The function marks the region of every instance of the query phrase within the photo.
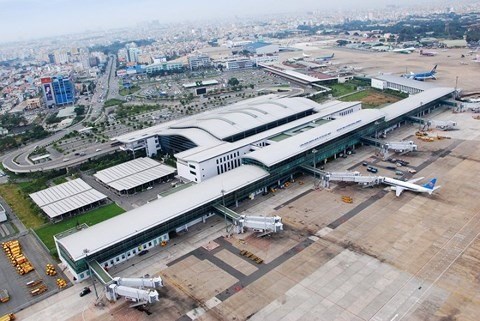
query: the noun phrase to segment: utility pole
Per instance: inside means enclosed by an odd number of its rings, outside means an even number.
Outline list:
[[[90,276],[96,297],[97,301],[99,298],[96,287],[93,274],[91,268],[89,263],[88,265],[88,255],[89,251],[88,249],[84,249],[83,251],[85,255],[85,260],[87,264]]]

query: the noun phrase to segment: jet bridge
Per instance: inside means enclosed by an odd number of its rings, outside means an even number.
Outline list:
[[[163,287],[163,281],[160,277],[148,278],[126,278],[116,277],[112,279],[114,284],[130,287],[145,288],[150,288],[154,289],[158,288]]]
[[[94,261],[90,261],[87,263],[93,273],[104,285],[109,284],[113,279],[107,271],[95,260]]]
[[[353,182],[365,186],[371,186],[378,185],[382,183],[385,177],[375,176],[364,176],[357,172],[330,172],[325,175],[322,180],[323,186],[328,189],[331,181]]]
[[[114,283],[106,286],[106,296],[109,301],[116,302],[120,297],[124,297],[128,301],[133,302],[129,307],[133,307],[148,304],[153,304],[159,301],[159,295],[156,290],[146,289],[140,289],[119,285]]]
[[[277,216],[271,217],[243,215],[240,215],[234,211],[220,204],[217,204],[213,206],[218,212],[231,220],[233,224],[234,228],[237,233],[244,233],[244,228],[249,228],[266,233],[277,233],[283,230],[283,224],[281,221],[281,217]]]

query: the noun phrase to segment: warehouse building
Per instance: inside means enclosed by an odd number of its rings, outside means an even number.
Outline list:
[[[33,193],[29,195],[36,205],[38,205],[50,220],[60,220],[64,218],[73,216],[84,212],[90,210],[95,207],[106,202],[107,196],[94,189],[81,179],[80,178]]]
[[[143,190],[151,186],[168,180],[173,178],[176,172],[175,168],[162,164],[148,157],[138,158],[128,162],[120,164],[98,172],[93,176],[100,182],[110,189],[115,191],[117,194],[126,195],[135,193]]]
[[[398,76],[385,74],[372,77],[371,82],[371,87],[382,90],[388,89],[402,92],[410,94],[417,94],[426,90],[435,88],[434,84],[423,81],[418,81],[416,80]]]
[[[357,148],[362,144],[362,138],[380,135],[387,131],[402,125],[412,116],[421,116],[438,107],[456,91],[452,88],[433,88],[381,109],[361,110],[328,120],[321,119],[320,125],[315,125],[317,120],[313,120],[310,126],[296,129],[297,123],[291,122],[291,135],[285,135],[288,130],[268,139],[276,143],[258,145],[240,158],[241,165],[204,181],[154,201],[121,215],[70,235],[56,238],[56,244],[60,259],[79,281],[87,277],[88,265],[112,266],[135,255],[141,250],[156,246],[169,239],[171,234],[196,222],[205,221],[210,215],[217,214],[227,215],[221,206],[236,206],[285,183],[299,173],[309,171],[313,165],[334,158],[340,153]],[[204,127],[213,133],[217,129],[213,127]],[[217,153],[224,152],[219,144]]]

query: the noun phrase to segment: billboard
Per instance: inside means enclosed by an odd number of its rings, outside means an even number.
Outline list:
[[[42,84],[51,83],[52,81],[50,77],[43,77],[45,78],[41,78],[41,82]]]
[[[53,94],[52,90],[51,83],[45,83],[43,86],[45,97],[47,103],[52,102],[54,101]]]
[[[207,93],[207,90],[204,86],[203,88],[197,88],[196,91],[196,95],[203,95]]]

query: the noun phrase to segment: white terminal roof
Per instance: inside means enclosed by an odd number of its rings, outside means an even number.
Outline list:
[[[451,94],[456,90],[454,88],[440,87],[429,89],[417,94],[409,96],[408,98],[402,100],[387,106],[380,110],[386,114],[385,120],[389,121],[396,118],[408,113],[423,105],[431,102],[435,100]]]
[[[221,140],[233,135],[273,122],[292,115],[311,110],[319,104],[305,98],[280,98],[276,95],[268,95],[250,99],[219,109],[205,112],[179,120],[169,122],[117,137],[116,140],[125,143],[133,142],[157,135],[181,135],[191,140],[198,146],[211,146],[221,144]]]
[[[233,108],[223,109],[214,114],[202,116],[197,119],[178,123],[169,127],[176,129],[185,128],[196,128],[201,129],[215,137],[221,140],[233,135],[238,134],[263,125],[303,112],[311,110],[318,105],[314,102],[305,98],[284,98],[258,103],[245,103],[232,105]]]
[[[418,89],[424,91],[422,90],[426,90],[437,87],[433,84],[428,82],[423,81],[419,81],[412,79],[407,78],[394,75],[386,74],[382,74],[384,75],[378,75],[371,78],[378,79],[384,81],[393,83],[404,86]]]
[[[244,158],[255,160],[269,167],[274,165],[305,151],[327,142],[361,127],[374,122],[385,117],[384,113],[378,110],[370,109],[365,110],[361,110],[352,114],[342,117],[317,127],[261,149],[248,154]]]
[[[172,167],[164,165],[148,157],[138,158],[128,162],[97,172],[94,176],[103,183],[118,191],[128,190],[175,173],[176,169]]]
[[[175,154],[176,158],[186,161],[199,163],[218,156],[228,153],[232,151],[277,135],[283,132],[318,120],[329,116],[335,113],[349,108],[361,103],[362,102],[342,102],[337,100],[333,100],[322,104],[318,104],[314,109],[316,113],[288,123],[257,134],[232,143],[225,142],[216,146],[204,147],[198,147]]]
[[[88,249],[90,255],[103,249],[158,225],[207,203],[222,197],[222,190],[225,195],[230,193],[268,176],[268,172],[256,166],[244,165],[198,184],[156,200],[142,206],[73,234],[57,240],[68,252],[75,261],[84,257],[84,249]]]
[[[106,199],[108,197],[94,189],[81,179],[77,179],[31,194],[29,195],[35,203],[51,218],[59,216],[93,203]]]

